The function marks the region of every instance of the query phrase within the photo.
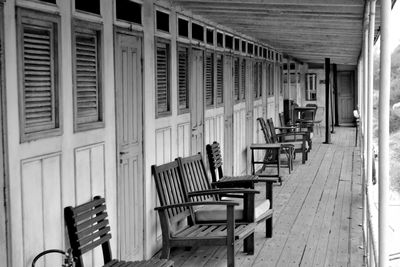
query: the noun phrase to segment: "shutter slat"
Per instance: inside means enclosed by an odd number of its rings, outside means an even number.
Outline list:
[[[211,53],[206,53],[205,60],[205,81],[206,105],[211,107],[214,103],[214,89],[213,87],[214,83],[213,78],[214,80],[213,65],[213,54]]]
[[[240,95],[240,99],[245,99],[246,89],[246,61],[243,59],[241,63],[241,78]]]
[[[234,60],[234,98],[235,100],[239,100],[239,86],[240,82],[239,69],[239,60],[240,59],[236,58]]]
[[[55,106],[54,99],[55,95],[54,80],[54,67],[52,63],[55,59],[53,53],[53,43],[51,39],[53,35],[51,27],[35,27],[24,25],[23,30],[23,45],[24,97],[24,103],[25,133],[52,128],[56,128],[55,121]]]
[[[76,33],[75,40],[75,65],[76,87],[76,100],[75,98],[77,112],[76,117],[78,123],[86,123],[100,121],[99,96],[99,79],[98,56],[97,33],[94,29],[91,33]]]
[[[217,83],[216,90],[217,104],[219,104],[223,103],[223,86],[224,88],[223,79],[223,56],[221,55],[217,55],[217,68],[216,73],[217,71]]]
[[[188,75],[188,49],[185,47],[178,47],[178,93],[179,105],[179,109],[182,110],[189,108]]]
[[[157,43],[156,58],[156,92],[157,100],[156,98],[157,114],[161,114],[169,111],[170,107],[169,106],[169,95],[168,64],[168,51],[169,47],[167,43]]]

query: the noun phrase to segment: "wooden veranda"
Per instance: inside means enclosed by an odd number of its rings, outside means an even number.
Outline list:
[[[323,144],[321,136],[314,136],[314,147],[306,164],[302,165],[300,159],[295,159],[295,170],[289,175],[286,170],[283,179],[283,186],[274,186],[274,227],[273,238],[266,240],[263,225],[259,224],[255,238],[256,246],[254,255],[248,256],[242,252],[242,248],[237,246],[236,262],[237,266],[363,266],[362,227],[361,163],[359,147],[354,147],[355,135],[355,128],[337,128],[330,145]],[[175,261],[175,266],[226,266],[226,249],[222,247],[198,247],[190,250],[176,249],[171,251],[171,259]],[[261,185],[256,189],[263,190]],[[261,193],[259,197],[265,195]]]

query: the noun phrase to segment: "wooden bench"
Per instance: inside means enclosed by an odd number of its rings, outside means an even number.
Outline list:
[[[143,266],[168,267],[175,265],[172,261],[161,259],[153,259],[146,261],[137,261],[131,262],[112,259],[111,249],[109,241],[111,238],[110,228],[106,208],[105,199],[97,195],[93,200],[87,203],[74,207],[69,206],[64,209],[64,215],[70,243],[75,264],[75,267],[84,267],[82,255],[101,245],[105,267],[136,267]]]
[[[235,207],[239,205],[238,203],[229,201],[222,201],[208,200],[210,195],[220,194],[220,192],[199,192],[191,196],[196,197],[200,197],[199,201],[187,202],[188,195],[185,187],[182,181],[182,176],[176,159],[175,161],[165,164],[159,166],[153,165],[152,170],[161,206],[155,208],[159,215],[162,232],[162,249],[161,258],[169,258],[170,250],[173,247],[214,246],[227,246],[227,266],[235,266],[235,244],[244,240],[244,252],[250,254],[254,254],[254,233],[256,225],[250,218],[244,218],[243,222],[239,223],[235,223]],[[218,223],[198,223],[194,214],[194,207],[203,206],[225,206],[226,219]],[[249,189],[245,190],[241,189],[234,193],[246,192],[250,200],[254,195],[257,192]],[[188,222],[180,229],[174,229],[178,222],[181,222],[185,220]],[[202,197],[207,198],[206,201],[201,201]]]
[[[250,219],[258,223],[265,221],[266,223],[266,237],[272,237],[272,218],[273,214],[272,205],[272,186],[273,180],[266,180],[267,188],[267,198],[250,198],[242,194],[236,194],[242,190],[240,189],[234,188],[227,182],[223,182],[224,188],[213,189],[212,187],[205,168],[201,154],[199,154],[183,158],[178,158],[179,167],[181,172],[184,184],[188,193],[188,197],[189,201],[195,199],[196,201],[201,199],[197,199],[199,192],[217,192],[216,196],[225,200],[240,201],[241,206],[235,207],[235,218],[237,222],[245,221]],[[212,222],[226,220],[226,217],[221,208],[205,206],[197,209],[194,214],[197,221],[204,222]],[[258,176],[251,175],[253,176],[250,180],[242,179],[243,180],[235,179],[232,183],[232,185],[239,185],[252,186],[253,182],[258,182]],[[217,199],[212,195],[204,195],[214,201]]]

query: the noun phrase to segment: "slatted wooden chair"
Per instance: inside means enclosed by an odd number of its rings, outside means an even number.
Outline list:
[[[264,159],[265,164],[275,164],[275,162],[279,160],[278,156],[282,154],[286,156],[287,162],[286,167],[288,167],[289,171],[290,174],[292,169],[293,171],[293,160],[295,157],[294,148],[294,144],[288,143],[285,143],[281,144],[281,149],[279,150],[279,154],[274,150],[267,150]],[[272,144],[277,143],[272,138],[265,121],[264,118],[260,117],[256,119],[259,123],[262,132],[266,143],[268,144]]]
[[[255,198],[254,204],[248,196],[241,194],[242,195],[235,194],[238,190],[232,190],[232,186],[243,185],[246,187],[252,187],[254,182],[259,182],[259,179],[252,179],[249,181],[235,179],[230,186],[227,181],[222,184],[229,188],[223,188],[213,189],[206,170],[201,154],[199,154],[183,158],[177,158],[180,168],[184,184],[188,193],[189,201],[203,201],[209,199],[213,201],[220,199],[237,201],[240,200],[240,205],[235,208],[235,218],[237,222],[246,222],[251,215],[256,223],[266,222],[266,237],[272,237],[272,218],[273,214],[272,205],[272,186],[273,180],[265,181],[267,185],[267,198]],[[198,222],[205,222],[226,221],[226,215],[221,207],[202,206],[195,210],[194,216]],[[197,196],[201,192],[216,192],[216,195],[205,196],[207,195]]]
[[[302,153],[302,163],[304,164],[308,158],[308,153],[310,149],[311,141],[309,135],[305,132],[300,132],[280,133],[276,133],[275,127],[271,118],[267,119],[266,123],[261,126],[266,128],[266,134],[270,134],[270,138],[273,143],[288,143],[294,146],[294,153]]]
[[[214,246],[227,246],[227,266],[235,266],[235,246],[239,241],[244,241],[244,252],[250,254],[254,254],[254,232],[256,224],[252,220],[251,214],[247,212],[247,217],[240,223],[235,223],[235,207],[239,205],[237,202],[227,201],[218,201],[208,200],[211,195],[218,195],[222,192],[199,192],[191,195],[196,196],[202,200],[204,195],[208,201],[187,201],[187,192],[183,183],[178,161],[174,161],[160,166],[153,165],[152,170],[161,206],[155,208],[159,215],[162,232],[162,249],[161,258],[168,258],[172,247]],[[226,220],[219,223],[199,223],[196,219],[193,208],[204,205],[219,206],[225,206]],[[249,189],[245,189],[230,191],[236,193],[245,193],[250,204],[254,195],[257,191]],[[181,229],[175,230],[173,226],[178,222],[187,220],[187,224]],[[254,207],[249,208],[250,212]]]
[[[137,261],[131,262],[112,259],[111,249],[109,241],[111,237],[110,229],[106,207],[105,199],[97,195],[93,200],[87,203],[74,207],[69,206],[64,209],[64,215],[70,243],[75,264],[75,267],[84,267],[82,256],[83,255],[101,245],[103,254],[104,263],[104,267],[133,267],[146,266],[169,267],[174,265],[173,261],[155,258],[147,261]]]

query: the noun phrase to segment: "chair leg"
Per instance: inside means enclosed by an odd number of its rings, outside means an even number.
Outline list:
[[[273,219],[272,217],[268,219],[267,219],[265,223],[266,225],[266,238],[270,238],[272,237],[273,227]]]
[[[170,253],[170,247],[166,245],[163,245],[162,248],[161,259],[169,259]]]
[[[252,234],[248,236],[248,237],[244,239],[244,252],[250,255],[253,255],[254,253],[254,233],[252,233]]]
[[[232,242],[229,242],[229,238],[228,237],[227,252],[227,266],[230,267],[234,267],[235,265],[235,245],[233,239]]]

